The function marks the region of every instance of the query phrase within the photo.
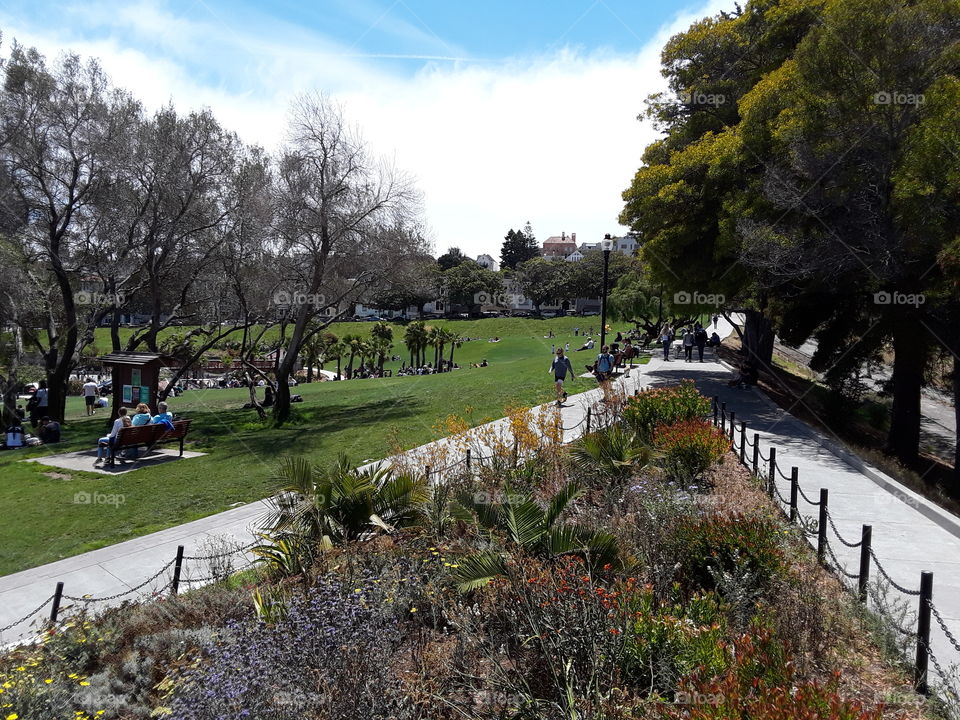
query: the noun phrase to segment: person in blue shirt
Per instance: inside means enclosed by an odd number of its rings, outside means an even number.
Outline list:
[[[593,367],[593,371],[603,392],[603,402],[608,402],[610,399],[610,378],[614,368],[614,358],[610,353],[608,345],[604,345],[597,357]]]
[[[152,421],[152,417],[149,406],[144,403],[139,403],[136,408],[136,412],[131,419],[131,425],[136,426],[147,425]]]
[[[158,408],[158,413],[151,418],[151,423],[155,424],[163,422],[164,419],[172,423],[173,421],[173,414],[168,411],[168,405],[164,402],[159,402],[157,406]]]

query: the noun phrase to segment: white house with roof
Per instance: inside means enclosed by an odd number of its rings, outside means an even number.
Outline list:
[[[477,256],[477,263],[482,267],[488,270],[495,271],[499,271],[499,265],[498,261],[488,254],[482,254]]]

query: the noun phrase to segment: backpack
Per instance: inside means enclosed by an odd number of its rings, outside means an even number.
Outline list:
[[[597,357],[596,372],[606,373],[611,371],[612,367],[612,359],[610,355],[602,353]]]

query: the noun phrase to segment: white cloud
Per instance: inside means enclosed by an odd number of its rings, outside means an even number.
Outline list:
[[[643,148],[656,137],[652,127],[636,119],[647,95],[665,87],[659,72],[659,52],[666,39],[698,17],[731,5],[727,1],[713,0],[699,12],[679,18],[632,55],[562,50],[547,56],[515,59],[497,63],[430,63],[412,77],[384,71],[352,48],[292,26],[264,22],[238,29],[213,16],[178,18],[152,2],[121,13],[104,6],[87,6],[84,16],[89,27],[74,34],[4,24],[4,35],[53,55],[65,49],[98,57],[117,84],[127,87],[151,109],[172,99],[180,110],[210,106],[223,123],[246,139],[273,148],[282,136],[287,103],[299,91],[315,88],[328,90],[343,102],[348,119],[360,125],[372,149],[396,158],[397,166],[413,174],[425,195],[425,209],[439,251],[456,244],[473,256],[485,251],[497,257],[504,232],[530,219],[539,239],[564,231],[577,233],[579,240],[598,240],[606,232],[621,232],[616,220],[623,203],[619,198],[638,166]],[[105,38],[97,39],[91,28],[110,28]],[[411,33],[404,23],[397,32]]]

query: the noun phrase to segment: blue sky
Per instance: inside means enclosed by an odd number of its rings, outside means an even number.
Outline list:
[[[732,0],[554,0],[550,2],[517,0],[325,0],[318,2],[223,0],[140,0],[128,3],[48,0],[20,3],[0,0],[0,27],[7,48],[13,38],[52,56],[66,50],[99,58],[116,83],[131,90],[151,110],[169,101],[183,110],[209,106],[226,126],[273,151],[282,141],[286,107],[299,92],[326,91],[343,104],[346,117],[361,127],[371,148],[414,176],[424,193],[424,212],[438,250],[457,244],[472,255],[485,251],[497,256],[503,233],[530,220],[538,237],[574,231],[583,241],[623,230],[616,223],[621,193],[638,165],[642,148],[656,136],[651,128],[637,120],[647,95],[664,87],[659,72],[659,50],[668,37],[704,15],[732,6]]]

